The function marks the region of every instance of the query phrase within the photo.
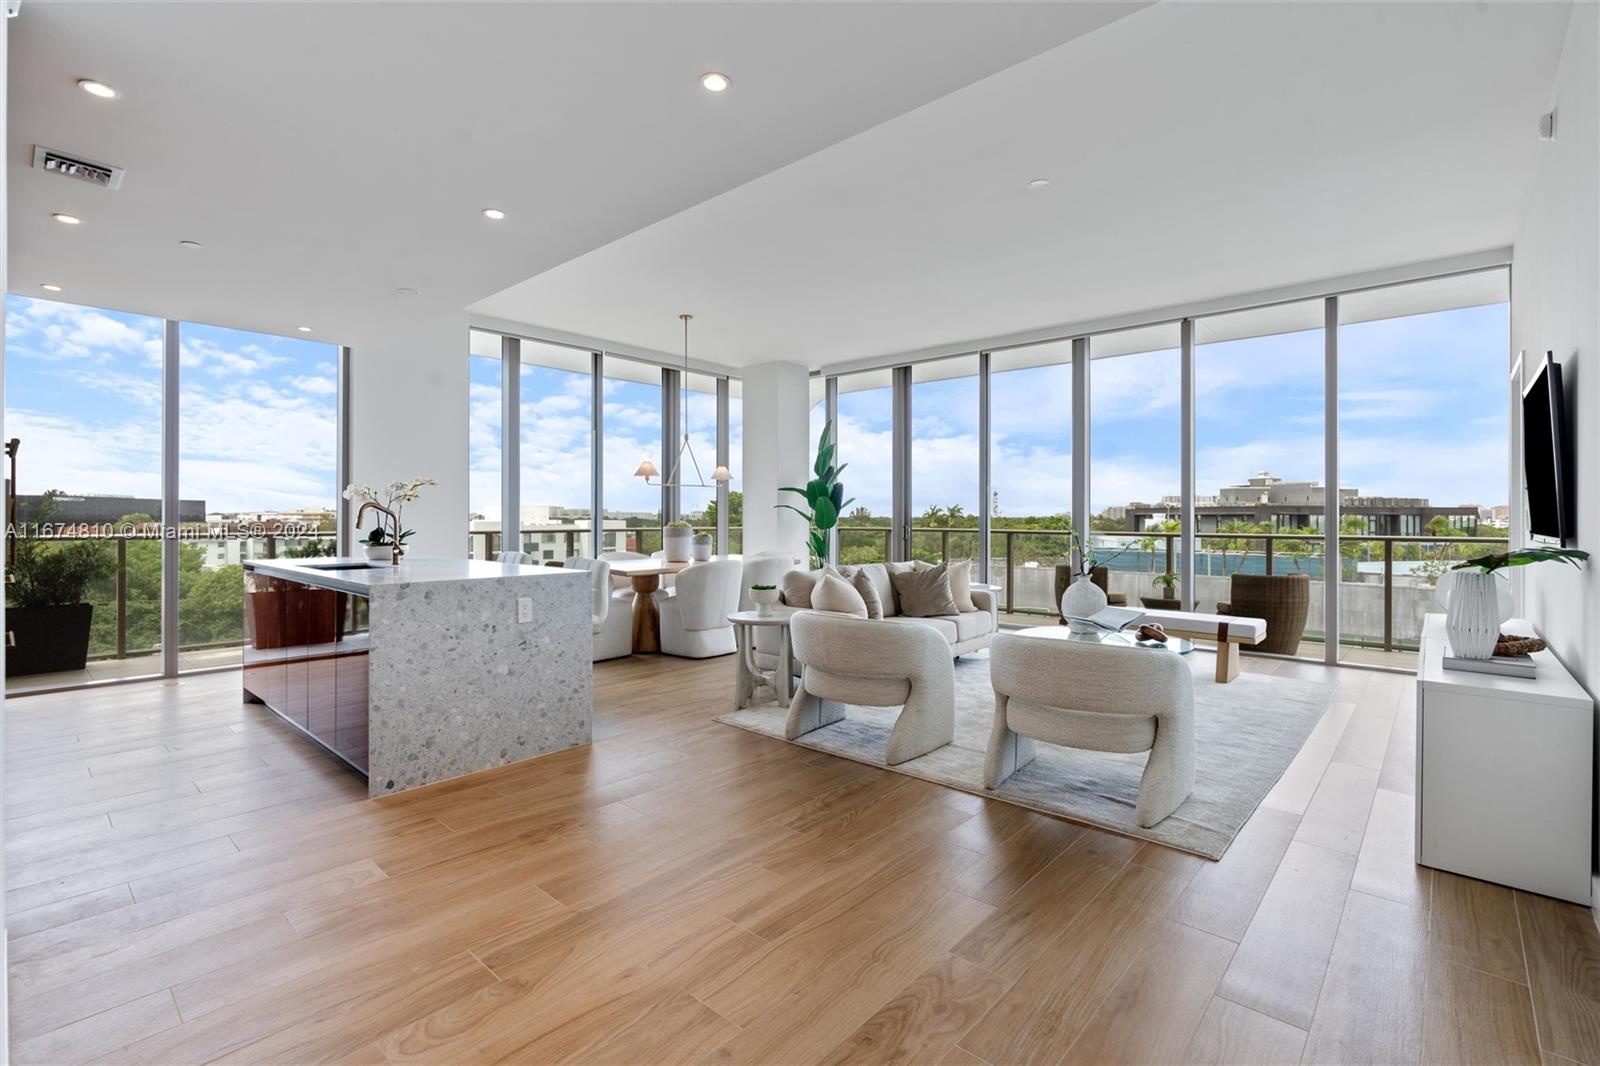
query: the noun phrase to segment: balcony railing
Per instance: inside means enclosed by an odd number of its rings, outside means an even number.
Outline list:
[[[520,531],[523,550],[547,562],[558,563],[570,558],[588,554],[592,528],[562,525],[526,526]],[[662,549],[663,530],[658,526],[644,527],[610,527],[603,529],[601,551],[634,551],[646,555]],[[497,530],[469,530],[469,558],[493,561],[497,559],[501,550],[502,534]],[[729,529],[730,553],[740,553],[742,542],[742,528],[735,526]],[[716,538],[716,526],[697,526],[692,527],[695,533],[707,533]]]
[[[1391,652],[1415,651],[1424,614],[1440,609],[1434,599],[1436,577],[1454,563],[1506,546],[1504,538],[1453,536],[1387,536],[1348,534],[1340,535],[1340,645]],[[1195,574],[1196,610],[1211,610],[1228,596],[1228,583],[1234,573],[1273,574],[1302,571],[1319,587],[1324,578],[1324,536],[1319,533],[1218,532],[1198,534]],[[990,572],[1003,615],[1052,617],[1057,614],[1055,567],[1070,564],[1070,532],[1065,530],[991,530]],[[1180,532],[1096,531],[1090,535],[1091,550],[1106,563],[1111,591],[1123,593],[1133,605],[1143,597],[1165,597],[1155,577],[1183,570]],[[977,556],[978,532],[974,527],[914,526],[911,530],[912,556],[932,561]],[[892,530],[878,526],[839,526],[840,554],[842,562],[889,558]],[[1313,592],[1305,639],[1315,643],[1326,640],[1321,593]]]

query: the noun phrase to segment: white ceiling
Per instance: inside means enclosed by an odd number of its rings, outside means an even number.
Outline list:
[[[776,360],[832,365],[1507,246],[1512,242],[1569,13],[1568,4],[1165,4],[1148,8],[483,299],[473,311],[542,328],[672,351],[679,311],[694,311],[698,356],[733,366]],[[1051,179],[1047,192],[1025,189],[1028,178]]]
[[[39,296],[41,281],[65,285],[63,300],[273,332],[312,324],[319,339],[349,341],[469,304],[1138,9],[1126,4],[546,4],[30,3],[11,25],[9,142],[10,216],[9,281],[13,291]],[[594,311],[609,301],[589,275],[588,297],[557,309],[533,300],[552,319],[642,335],[670,347],[677,305],[643,279],[632,322]],[[127,168],[122,189],[111,193],[31,169],[35,143]],[[697,77],[712,68],[732,76],[733,89],[719,98],[701,90]],[[122,90],[116,101],[96,100],[74,87],[86,75]],[[674,305],[660,334],[649,311],[661,298]],[[80,215],[84,225],[70,229],[49,219],[57,211]],[[489,223],[478,212],[491,204],[509,212],[504,223]],[[201,252],[179,249],[182,239],[201,241]],[[417,298],[396,297],[397,286],[419,289]]]

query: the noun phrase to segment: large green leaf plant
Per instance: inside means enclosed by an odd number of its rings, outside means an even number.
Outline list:
[[[847,465],[833,466],[835,448],[832,438],[832,424],[830,420],[824,426],[820,435],[813,470],[815,476],[803,488],[786,486],[779,491],[799,495],[805,499],[808,510],[788,503],[781,503],[776,506],[794,511],[807,521],[809,532],[808,541],[813,568],[820,568],[828,559],[829,535],[846,507],[855,501],[844,497],[844,489],[839,477]]]

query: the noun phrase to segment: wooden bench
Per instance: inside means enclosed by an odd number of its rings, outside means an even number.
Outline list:
[[[1146,609],[1144,621],[1161,625],[1168,634],[1194,639],[1215,640],[1217,644],[1215,681],[1225,684],[1239,676],[1239,646],[1260,644],[1266,637],[1267,622],[1260,618],[1153,609]]]

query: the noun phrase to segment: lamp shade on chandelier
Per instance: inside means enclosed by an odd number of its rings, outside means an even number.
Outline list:
[[[661,479],[660,471],[649,458],[643,460],[633,474],[652,486],[712,488],[727,484],[732,478],[727,466],[719,465],[713,470],[711,482],[706,481],[694,453],[690,439],[688,390],[687,385],[689,370],[689,324],[693,316],[685,313],[678,316],[683,321],[684,339],[684,366],[679,388],[682,398],[683,410],[682,421],[683,431],[682,442],[665,479]],[[695,480],[684,480],[687,470],[684,461],[686,455]]]

